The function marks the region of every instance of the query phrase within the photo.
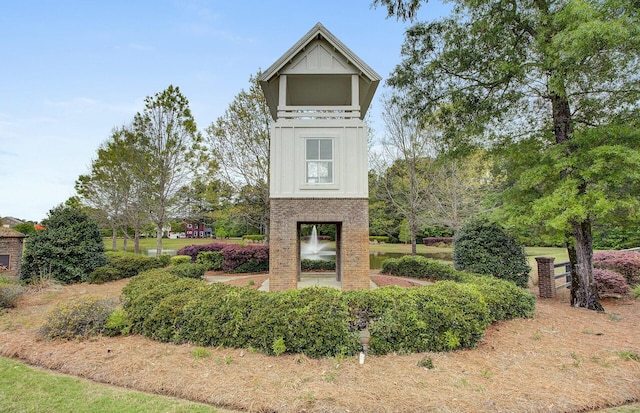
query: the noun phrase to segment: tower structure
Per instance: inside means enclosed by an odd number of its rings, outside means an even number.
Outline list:
[[[270,290],[295,289],[300,275],[300,232],[302,224],[318,224],[327,223],[336,225],[336,276],[344,290],[369,289],[368,186],[368,162],[367,145],[368,129],[363,121],[381,77],[359,58],[322,25],[318,23],[260,76],[259,81],[274,120],[270,141]]]

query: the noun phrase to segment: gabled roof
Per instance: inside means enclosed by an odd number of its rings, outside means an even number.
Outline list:
[[[361,110],[361,118],[363,118],[370,104],[381,77],[371,68],[320,23],[318,23],[272,65],[261,74],[259,80],[272,115],[275,120],[279,98],[279,76],[288,70],[304,76],[303,72],[291,66],[299,63],[307,47],[312,43],[321,40],[329,44],[332,48],[331,52],[335,57],[335,61],[340,61],[338,65],[343,62],[350,67],[345,69],[342,73],[351,72],[360,76],[359,89],[359,99]],[[321,76],[322,71],[316,68],[305,74]],[[336,75],[336,71],[326,71],[326,75]]]
[[[13,229],[5,227],[0,227],[0,238],[22,238],[26,237],[25,235]]]

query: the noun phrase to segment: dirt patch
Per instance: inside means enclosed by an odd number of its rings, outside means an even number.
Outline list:
[[[446,353],[429,353],[367,357],[364,365],[359,364],[356,357],[317,360],[298,355],[270,357],[240,349],[209,348],[210,357],[194,358],[194,346],[159,343],[139,336],[109,338],[101,337],[85,341],[36,341],[35,334],[45,313],[57,302],[88,293],[116,298],[127,280],[101,285],[72,285],[28,294],[19,301],[18,307],[0,314],[0,354],[40,366],[110,384],[199,401],[234,409],[256,412],[395,412],[433,411],[438,412],[578,412],[640,399],[640,363],[635,359],[640,353],[640,302],[629,300],[604,300],[605,314],[569,307],[566,293],[555,299],[537,299],[536,318],[497,323],[489,328],[484,339],[476,349]],[[423,359],[431,359],[433,369],[416,366]]]
[[[269,274],[260,274],[262,275],[248,276],[243,276],[226,282],[226,284],[254,289],[258,289],[262,286],[263,282],[269,278]]]

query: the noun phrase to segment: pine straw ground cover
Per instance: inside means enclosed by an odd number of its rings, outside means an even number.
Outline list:
[[[104,337],[83,341],[37,341],[35,335],[46,311],[57,302],[85,294],[100,294],[106,297],[118,296],[127,279],[100,285],[79,284],[25,294],[16,307],[0,315],[0,355],[19,359],[31,364],[119,386],[199,401],[237,410],[261,412],[339,412],[424,412],[575,412],[640,400],[640,302],[629,300],[604,300],[605,314],[570,308],[566,293],[555,299],[538,299],[535,319],[515,319],[492,325],[478,348],[450,353],[430,353],[368,357],[364,365],[359,365],[355,358],[318,360],[296,355],[271,357],[238,349],[211,349],[201,353],[194,346],[159,343],[139,336],[108,338]],[[432,369],[417,366],[418,361],[431,359]]]

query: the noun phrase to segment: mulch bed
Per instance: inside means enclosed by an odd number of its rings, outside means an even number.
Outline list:
[[[216,406],[255,412],[577,412],[640,400],[640,301],[603,299],[605,314],[570,307],[566,293],[554,299],[538,299],[535,318],[496,323],[489,328],[483,340],[476,349],[444,353],[430,353],[368,357],[362,366],[355,357],[314,360],[300,355],[267,356],[242,349],[210,348],[211,357],[196,359],[193,355],[194,346],[162,343],[138,336],[108,338],[100,337],[83,341],[38,341],[35,334],[45,314],[55,303],[90,293],[116,298],[127,280],[99,285],[78,284],[25,294],[17,308],[0,313],[0,355],[15,358],[34,365],[119,386],[209,403]],[[416,364],[423,359],[431,359],[433,369],[421,368]]]

